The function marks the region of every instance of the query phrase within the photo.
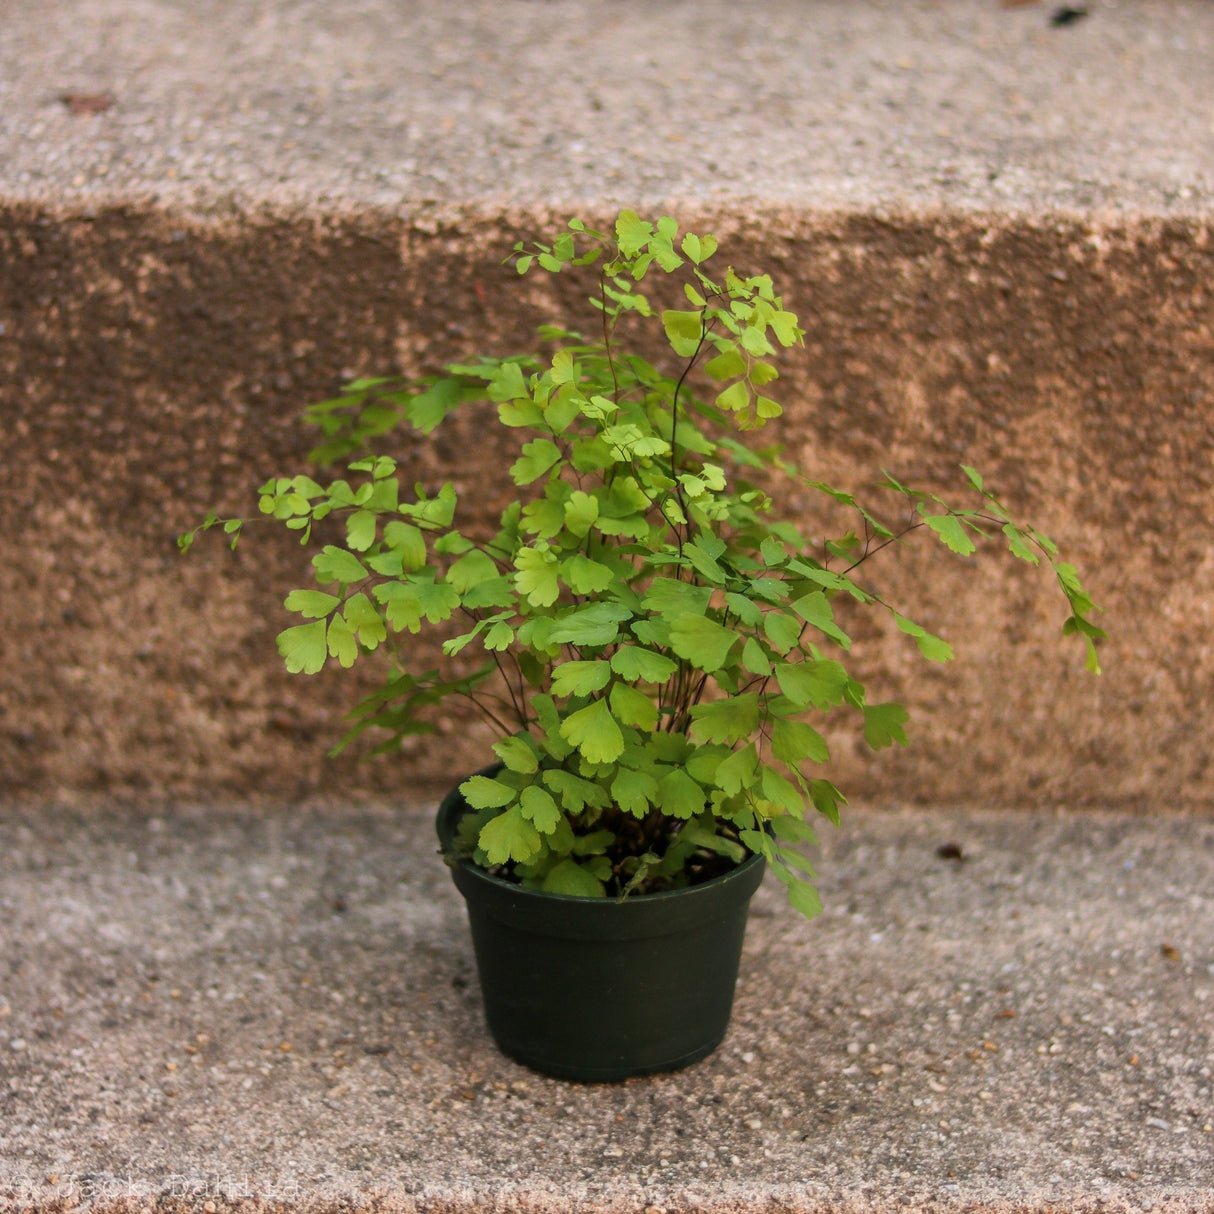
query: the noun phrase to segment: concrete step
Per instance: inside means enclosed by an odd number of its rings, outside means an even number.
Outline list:
[[[205,3],[7,0],[0,26],[0,391],[2,398],[0,789],[24,799],[83,789],[147,798],[395,786],[402,760],[354,769],[321,759],[354,695],[343,680],[292,681],[279,669],[271,638],[289,620],[278,604],[307,567],[297,547],[266,542],[232,558],[217,545],[182,563],[172,538],[213,506],[246,514],[265,475],[298,468],[309,443],[297,413],[353,373],[428,369],[480,349],[519,349],[538,320],[567,314],[573,298],[519,282],[500,262],[517,236],[550,232],[573,208],[604,219],[624,202],[715,227],[738,265],[771,265],[809,334],[787,371],[785,439],[813,472],[861,491],[882,466],[926,487],[956,486],[962,458],[1066,545],[1108,609],[1107,675],[1094,682],[1055,640],[1060,616],[1045,584],[1011,580],[997,559],[980,570],[891,563],[877,580],[954,641],[962,660],[946,672],[918,672],[900,636],[872,635],[860,660],[882,695],[903,698],[916,714],[916,748],[880,761],[840,739],[837,776],[857,796],[954,804],[1209,806],[1214,782],[1200,720],[1213,676],[1210,523],[1214,486],[1213,7],[1193,2],[1090,6],[1089,16],[1055,26],[1049,6],[965,2],[804,4],[474,1],[460,5],[209,0]],[[420,479],[466,486],[473,527],[509,492],[504,459],[474,422],[399,452]],[[402,756],[414,779],[480,763],[486,738],[448,720],[445,749]]]
[[[141,200],[205,215],[271,207],[321,215],[378,209],[411,216],[424,208],[643,205],[717,200],[856,212],[963,210],[1021,214],[1207,215],[1214,192],[1208,64],[1214,49],[1214,20],[1206,5],[1187,0],[1091,5],[1088,18],[1052,26],[1053,5],[921,0],[900,4],[775,0],[761,8],[712,0],[664,4],[469,0],[457,7],[424,0],[403,8],[375,0],[337,6],[318,0],[210,0],[188,4],[159,0],[116,6],[106,0],[8,0],[0,36],[0,154],[6,195],[61,208]]]
[[[0,811],[0,930],[6,964],[0,987],[0,1208],[41,1212],[165,1210],[608,1212],[851,1212],[1214,1211],[1214,822],[1110,813],[861,812],[823,839],[820,869],[825,915],[808,924],[790,911],[774,881],[755,895],[731,1030],[717,1053],[683,1072],[611,1085],[573,1085],[532,1074],[497,1053],[486,1034],[462,903],[434,851],[432,795],[415,789],[404,804],[287,803],[261,815],[224,803],[171,807],[158,814],[86,803]]]

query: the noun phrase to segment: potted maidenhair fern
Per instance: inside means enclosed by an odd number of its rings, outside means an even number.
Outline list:
[[[1045,535],[1015,519],[972,468],[963,469],[975,503],[960,510],[887,479],[913,519],[896,532],[848,496],[792,467],[753,438],[782,409],[772,394],[778,352],[803,336],[767,274],[741,275],[718,265],[716,239],[622,212],[609,232],[574,222],[550,244],[518,245],[511,256],[519,273],[596,274],[583,333],[563,325],[540,329],[537,353],[473,356],[424,383],[365,379],[307,412],[324,433],[318,464],[344,463],[340,478],[317,481],[317,471],[272,479],[260,488],[260,512],[316,544],[313,585],[291,591],[285,606],[302,618],[277,638],[289,671],[314,674],[329,662],[348,668],[386,649],[395,657],[380,687],[356,708],[351,735],[386,730],[389,745],[420,731],[449,700],[468,701],[495,728],[494,764],[458,783],[438,811],[440,846],[467,901],[489,1026],[506,1053],[551,1075],[602,1081],[686,1065],[714,1049],[728,1025],[749,900],[768,867],[807,917],[819,906],[803,851],[819,815],[835,823],[845,799],[828,777],[829,747],[819,727],[827,716],[848,715],[873,749],[906,742],[901,705],[871,702],[847,663],[851,642],[836,606],[889,614],[929,663],[948,660],[952,649],[865,584],[866,558],[919,532],[965,557],[983,537],[1000,536],[1019,560],[1051,569],[1067,611],[1062,631],[1079,636],[1094,671],[1100,630],[1078,576]],[[463,532],[452,485],[406,488],[390,451],[400,426],[429,434],[453,412],[470,410],[509,431],[518,451],[508,470],[517,491],[493,535]],[[835,539],[811,544],[781,512],[781,484],[819,492],[856,514],[860,525]],[[681,280],[681,307],[658,310],[643,290],[658,275]],[[651,325],[670,351],[657,365],[635,347]],[[236,543],[245,521],[211,516],[194,532],[221,525]],[[325,530],[330,542],[312,541],[313,524],[329,518]]]

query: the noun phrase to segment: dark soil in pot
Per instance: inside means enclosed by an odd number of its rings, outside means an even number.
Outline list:
[[[729,1023],[749,903],[763,876],[764,859],[755,855],[723,875],[683,889],[618,899],[573,897],[540,892],[496,877],[464,860],[453,865],[453,878],[466,901],[488,1025],[501,1051],[525,1065],[549,1075],[580,1081],[610,1081],[683,1067],[708,1055],[722,1040]],[[458,821],[469,809],[457,788],[442,801],[436,825],[444,851],[449,851]]]

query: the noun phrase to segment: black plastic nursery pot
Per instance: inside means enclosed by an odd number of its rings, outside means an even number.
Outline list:
[[[465,860],[452,867],[455,884],[465,898],[488,1026],[500,1049],[520,1063],[554,1077],[585,1082],[603,1082],[681,1068],[710,1054],[723,1039],[730,1019],[750,899],[762,879],[765,859],[755,855],[724,875],[685,889],[622,899],[572,897],[533,890],[493,876]],[[446,852],[467,806],[457,787],[442,801],[437,818],[438,836]]]

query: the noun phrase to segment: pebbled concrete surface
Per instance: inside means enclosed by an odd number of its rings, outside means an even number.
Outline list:
[[[64,803],[52,812],[0,814],[0,1207],[36,1211],[184,1210],[587,1211],[1214,1211],[1214,822],[1117,814],[857,813],[824,839],[820,868],[827,913],[811,925],[794,917],[770,885],[755,898],[732,1030],[717,1055],[682,1073],[608,1086],[573,1086],[533,1075],[497,1054],[486,1037],[461,904],[433,850],[429,793],[413,790],[406,810],[316,802],[258,815],[236,806],[164,805],[154,812]]]
[[[1051,4],[1000,5],[993,0],[909,0],[905,3],[693,0],[651,5],[639,0],[473,0],[395,4],[373,0],[6,0],[0,27],[0,190],[6,198],[83,205],[134,199],[202,209],[294,206],[331,213],[370,206],[410,212],[471,200],[479,204],[716,202],[743,199],[824,209],[980,209],[1018,213],[1089,212],[1207,213],[1214,194],[1210,61],[1214,58],[1214,8],[1193,0],[1090,4],[1088,17],[1063,28],[1050,25]]]

